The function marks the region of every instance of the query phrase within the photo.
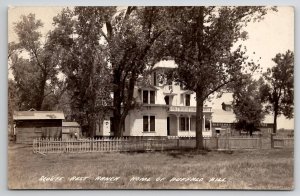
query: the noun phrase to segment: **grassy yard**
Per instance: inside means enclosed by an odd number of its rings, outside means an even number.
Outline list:
[[[293,155],[293,150],[289,149],[275,150],[265,150],[222,152],[213,151],[205,153],[171,151],[163,152],[127,153],[97,153],[75,154],[49,154],[45,156],[40,154],[33,154],[32,148],[19,145],[10,145],[8,155],[9,166],[8,187],[14,189],[112,189],[116,188],[121,189],[232,189],[277,189],[288,190],[293,189],[293,167],[294,162]]]

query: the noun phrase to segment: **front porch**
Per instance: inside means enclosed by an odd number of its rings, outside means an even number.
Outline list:
[[[168,113],[167,128],[168,136],[190,137],[195,137],[196,135],[196,108],[191,106],[171,106],[169,111]],[[207,107],[205,107],[203,111],[204,114],[203,117],[202,131],[203,137],[211,137],[212,135],[212,127],[211,108]]]

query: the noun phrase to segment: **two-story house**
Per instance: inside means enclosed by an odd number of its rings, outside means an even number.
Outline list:
[[[196,106],[195,93],[189,90],[185,90],[179,85],[175,84],[175,82],[168,83],[166,80],[162,80],[160,76],[165,72],[170,70],[176,66],[173,60],[158,62],[154,67],[150,77],[150,82],[146,84],[136,84],[134,92],[134,96],[138,102],[140,102],[142,106],[131,111],[129,113],[125,120],[125,127],[123,135],[126,136],[188,136],[193,137],[195,136],[196,112]],[[206,106],[202,109],[204,113],[203,118],[203,136],[208,137],[212,136],[212,108]],[[100,125],[96,135],[101,136],[108,136],[113,135],[111,128],[112,116],[107,116]]]
[[[174,82],[167,82],[162,75],[176,67],[175,61],[172,60],[162,61],[155,65],[147,83],[143,82],[138,82],[135,87],[134,92],[134,96],[137,102],[142,106],[130,111],[125,120],[124,136],[164,136],[195,137],[196,113],[196,104],[195,93],[189,90],[185,90],[179,85]],[[203,111],[203,123],[202,132],[204,137],[209,137],[217,135],[236,135],[241,134],[241,130],[235,130],[236,117],[232,109],[232,95],[230,93],[220,99],[215,99],[212,107],[204,106]],[[112,128],[112,122],[113,116],[108,114],[104,119],[99,120],[96,136],[113,136]],[[261,125],[260,129],[262,133],[270,134],[273,123],[272,120],[272,116],[266,115],[264,120]]]

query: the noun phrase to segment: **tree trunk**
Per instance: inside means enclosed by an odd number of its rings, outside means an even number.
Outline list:
[[[89,119],[87,119],[88,121],[88,137],[89,137],[93,138],[96,134],[95,135],[96,131],[96,120],[94,116],[94,114],[89,114],[87,118]]]
[[[122,132],[121,128],[122,130],[122,126],[121,111],[121,104],[119,104],[119,100],[115,100],[116,99],[114,95],[114,105],[113,118],[112,126],[115,138],[116,137],[121,137],[123,136]]]
[[[42,105],[44,100],[45,92],[46,80],[46,76],[43,76],[43,78],[40,82],[39,87],[39,91],[35,106],[35,108],[38,112],[39,111],[42,109]]]
[[[122,137],[124,129],[125,129],[124,124],[126,117],[131,109],[132,109],[134,90],[134,86],[136,81],[137,75],[136,77],[136,73],[133,69],[129,82],[129,83],[126,87],[126,84],[124,85],[127,90],[127,96],[121,96],[124,97],[122,98],[127,97],[125,101],[122,99],[120,95],[125,93],[125,89],[119,87],[115,89],[114,94],[114,126],[113,124],[114,132],[114,136],[117,137]],[[123,108],[121,105],[122,101],[123,103]],[[114,79],[117,80],[117,78]]]
[[[274,111],[274,115],[273,128],[273,133],[276,134],[277,130],[277,120],[278,112],[276,108]]]
[[[123,96],[121,96],[122,87],[121,78],[121,74],[119,70],[114,70],[113,75],[113,86],[114,84],[113,91],[113,119],[112,126],[113,132],[115,137],[122,137],[122,131],[120,130],[121,126],[122,107],[121,105]],[[115,67],[114,65],[113,67]]]
[[[197,150],[201,150],[204,149],[203,142],[203,137],[202,133],[203,125],[203,105],[204,101],[202,97],[202,92],[196,92],[196,148]]]

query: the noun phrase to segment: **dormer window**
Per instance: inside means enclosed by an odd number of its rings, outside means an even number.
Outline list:
[[[223,101],[222,105],[222,109],[225,111],[232,111],[232,105],[229,103],[224,103]]]

